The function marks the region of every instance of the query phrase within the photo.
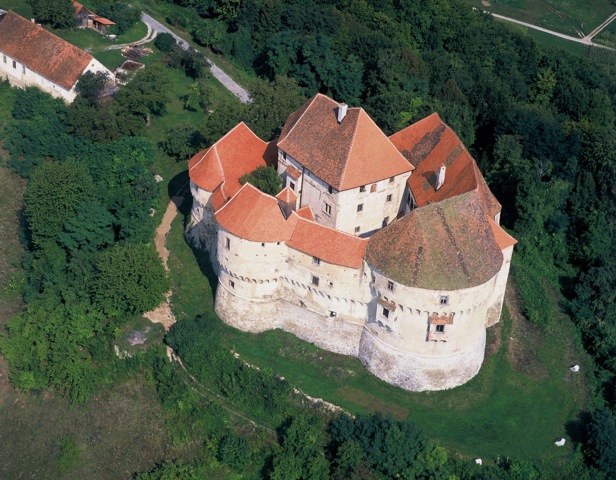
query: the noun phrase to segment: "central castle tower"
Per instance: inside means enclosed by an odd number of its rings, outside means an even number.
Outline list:
[[[486,328],[499,321],[514,241],[499,225],[500,208],[473,160],[454,132],[435,113],[388,138],[361,108],[349,108],[319,93],[289,117],[278,141],[264,143],[242,122],[209,148],[195,155],[189,163],[193,208],[188,233],[193,242],[208,250],[219,279],[215,310],[225,322],[245,331],[258,332],[280,328],[330,351],[357,356],[376,377],[412,391],[448,389],[463,384],[477,374],[484,359]],[[238,178],[260,166],[275,166],[283,181],[283,190],[275,197],[262,193],[250,184],[241,185]]]

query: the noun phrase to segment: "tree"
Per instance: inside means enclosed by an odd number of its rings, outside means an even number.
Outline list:
[[[248,105],[246,115],[248,124],[259,137],[266,139],[272,139],[279,135],[289,115],[303,104],[304,98],[296,81],[285,76],[277,76],[273,82],[261,79],[254,81],[250,88],[253,101]]]
[[[108,80],[108,74],[105,72],[98,72],[94,73],[89,71],[80,76],[75,88],[76,92],[91,104],[96,103],[100,95]]]
[[[222,438],[219,444],[217,456],[218,460],[228,465],[234,469],[239,470],[249,461],[250,447],[247,438],[235,435],[227,435]]]
[[[241,184],[249,183],[263,192],[274,196],[280,193],[282,181],[275,168],[260,166],[253,171],[244,175],[240,179]]]
[[[98,15],[105,17],[115,22],[114,31],[120,34],[124,33],[139,21],[141,17],[141,12],[139,8],[118,0],[98,0],[94,3],[94,7]]]
[[[159,50],[164,53],[170,53],[176,47],[177,43],[175,38],[169,33],[161,33],[156,36],[154,43]]]
[[[67,161],[62,163],[52,162],[45,163],[34,172],[25,195],[25,213],[34,244],[38,246],[46,240],[55,238],[61,231],[66,221],[73,217],[82,204],[94,197],[94,186],[92,178],[84,165],[73,161]]]
[[[171,128],[166,133],[165,139],[159,143],[159,147],[168,155],[174,157],[179,161],[188,159],[203,147],[203,138],[199,132],[189,125],[183,125]]]
[[[97,263],[97,276],[94,288],[94,297],[101,310],[107,315],[113,317],[123,317],[152,309],[159,305],[162,300],[162,294],[168,290],[168,284],[163,266],[159,257],[152,245],[127,243],[122,245],[118,244],[102,253]]]
[[[75,11],[71,0],[28,0],[28,4],[32,7],[33,14],[36,20],[42,23],[48,24],[55,28],[66,29],[74,27],[75,25],[74,15]]]
[[[98,203],[84,203],[76,211],[76,216],[72,217],[65,222],[62,232],[58,234],[58,243],[70,252],[81,250],[87,252],[93,252],[99,249],[112,244],[114,240],[113,217],[106,208]]]

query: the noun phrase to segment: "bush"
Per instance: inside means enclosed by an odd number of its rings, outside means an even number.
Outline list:
[[[240,470],[248,461],[250,452],[250,445],[246,438],[234,435],[226,435],[220,442],[217,455],[218,460],[228,465],[236,470]]]
[[[280,192],[282,181],[275,168],[260,166],[251,173],[243,175],[240,179],[241,184],[249,183],[263,192],[270,195],[276,195]]]
[[[157,36],[154,42],[155,46],[163,53],[168,53],[172,51],[176,47],[177,43],[175,39],[172,34],[166,33],[162,33]]]

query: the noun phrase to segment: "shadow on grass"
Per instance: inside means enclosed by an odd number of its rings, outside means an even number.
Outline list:
[[[590,413],[586,412],[580,412],[574,420],[568,421],[565,425],[565,430],[567,434],[570,438],[573,443],[578,444],[584,444],[587,439],[587,426],[591,419]]]
[[[184,170],[173,177],[168,183],[167,188],[167,193],[170,200],[175,196],[181,195],[184,191],[184,190],[188,191],[189,187],[189,181],[188,170]],[[185,216],[188,214],[182,210],[186,208],[186,206],[191,204],[191,199],[190,195],[185,195],[186,197],[180,209],[181,213]],[[190,206],[188,208],[188,212],[190,212]]]

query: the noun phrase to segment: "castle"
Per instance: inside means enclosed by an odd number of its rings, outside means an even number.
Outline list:
[[[490,191],[475,162],[453,131],[435,113],[387,138],[362,108],[350,108],[319,93],[289,117],[278,140],[267,143],[260,139],[242,122],[209,148],[196,154],[188,164],[193,205],[187,234],[194,243],[208,249],[219,283],[216,295],[216,312],[225,322],[245,331],[257,332],[280,328],[330,351],[357,356],[369,371],[383,380],[412,391],[448,389],[463,384],[478,373],[484,357],[487,328],[499,321],[513,248],[516,241],[499,226],[501,206]],[[276,166],[284,188],[276,197],[263,193],[248,183],[241,186],[239,178],[260,166]]]

